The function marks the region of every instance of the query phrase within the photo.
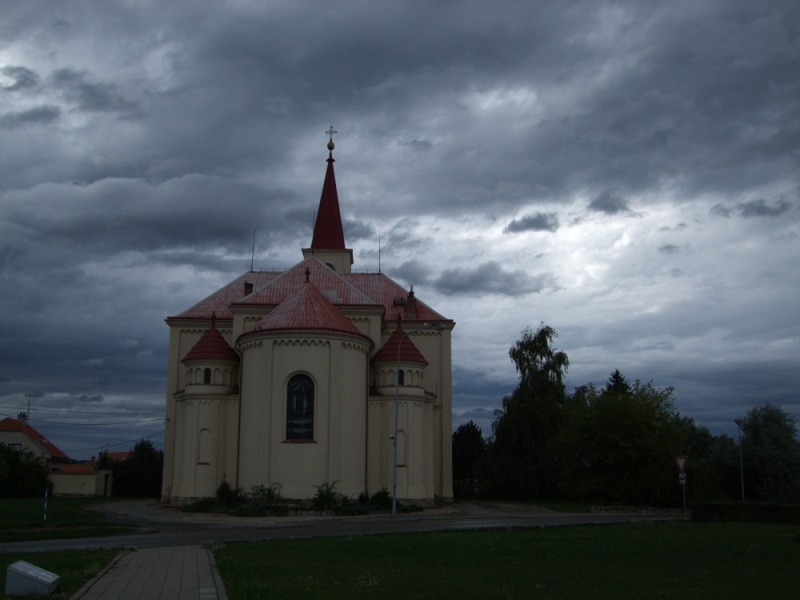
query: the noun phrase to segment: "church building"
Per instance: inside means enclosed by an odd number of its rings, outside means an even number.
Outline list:
[[[162,501],[179,502],[214,495],[222,481],[248,492],[253,486],[279,483],[283,497],[299,500],[311,498],[321,483],[336,484],[336,490],[352,498],[363,492],[392,491],[396,480],[398,500],[426,505],[452,498],[451,447],[452,384],[451,369],[451,334],[454,324],[383,273],[353,272],[353,250],[346,247],[334,172],[333,141],[331,136],[326,171],[310,247],[302,249],[303,260],[283,272],[250,270],[180,314],[165,319],[170,331]]]

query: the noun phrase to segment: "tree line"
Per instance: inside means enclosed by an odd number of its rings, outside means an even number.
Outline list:
[[[473,421],[460,425],[453,434],[453,475],[455,497],[480,497],[501,499],[564,500],[599,503],[669,506],[682,503],[675,457],[686,456],[686,494],[692,500],[745,499],[755,501],[800,502],[800,443],[797,438],[796,420],[782,409],[768,404],[750,409],[738,422],[742,442],[727,435],[713,435],[708,429],[679,414],[674,405],[674,390],[670,387],[659,389],[651,382],[630,381],[618,370],[613,371],[602,389],[587,383],[568,394],[564,380],[570,362],[566,354],[553,346],[557,331],[543,323],[536,331],[528,327],[508,353],[519,375],[519,384],[495,412],[491,435],[487,439]]]

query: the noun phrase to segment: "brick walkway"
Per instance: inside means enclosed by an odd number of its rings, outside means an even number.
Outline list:
[[[224,585],[217,571],[211,552],[198,546],[183,546],[127,551],[118,557],[102,572],[69,600],[227,600]]]

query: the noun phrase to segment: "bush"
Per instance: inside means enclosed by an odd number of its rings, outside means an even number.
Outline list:
[[[216,491],[216,497],[218,502],[224,506],[235,507],[242,503],[245,499],[244,495],[241,488],[233,488],[224,479]]]
[[[336,485],[338,481],[332,483],[324,482],[316,487],[316,492],[311,501],[313,509],[318,512],[340,512],[343,507],[347,505],[347,498],[336,490]]]
[[[369,504],[381,510],[390,510],[392,505],[392,496],[386,488],[384,488],[372,495],[369,500]]]

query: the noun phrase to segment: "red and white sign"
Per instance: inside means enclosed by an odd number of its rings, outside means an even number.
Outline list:
[[[675,459],[680,473],[684,473],[685,465],[687,460],[687,456],[676,456]]]

